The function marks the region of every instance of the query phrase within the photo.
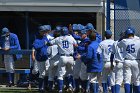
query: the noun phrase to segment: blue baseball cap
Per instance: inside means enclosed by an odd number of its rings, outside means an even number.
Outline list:
[[[79,28],[77,24],[73,24],[72,26],[72,30],[75,31],[79,30]]]
[[[45,27],[43,26],[39,26],[39,32],[41,32],[45,31]]]
[[[95,30],[95,29],[92,23],[88,23],[86,26],[86,29],[89,30]]]
[[[106,36],[111,36],[112,34],[111,30],[106,30],[105,33]]]
[[[43,25],[45,29],[45,31],[50,31],[51,30],[51,26],[49,25]]]
[[[56,26],[56,30],[55,28],[56,31],[61,31],[62,29],[62,27],[60,26]]]
[[[84,30],[85,28],[85,26],[81,24],[78,24],[78,30]]]
[[[4,27],[2,30],[1,34],[3,34],[0,36],[6,36],[6,33],[10,32],[8,28]]]

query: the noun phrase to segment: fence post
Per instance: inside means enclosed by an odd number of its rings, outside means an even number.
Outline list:
[[[107,8],[107,12],[106,10],[107,13],[106,24],[106,30],[110,30],[110,0],[107,0],[107,6],[106,4]]]

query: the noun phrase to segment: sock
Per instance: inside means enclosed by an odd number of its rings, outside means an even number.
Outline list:
[[[44,90],[44,79],[43,78],[39,78],[39,90]]]
[[[110,76],[108,76],[107,81],[107,87],[108,87],[112,86],[110,85],[111,83],[110,84],[111,80],[110,82]]]
[[[63,89],[63,80],[59,80],[58,78],[58,89],[61,90]]]
[[[48,86],[48,76],[45,76],[44,80],[44,84],[45,90]]]
[[[13,83],[12,80],[12,73],[9,73],[8,71],[8,83]]]
[[[75,79],[75,90],[79,90],[79,79]]]
[[[86,92],[88,80],[84,80],[83,82],[82,80],[82,87]]]
[[[73,77],[74,76],[71,76],[72,80],[72,87],[75,89],[76,88],[75,81]]]
[[[68,76],[66,77],[65,78],[64,83],[66,86],[67,89],[69,86],[69,76]]]
[[[108,93],[107,84],[108,83],[102,83],[103,91],[104,93]]]
[[[125,85],[124,83],[125,93],[130,93],[130,84],[126,83]]]
[[[98,87],[99,89],[99,84],[97,83],[91,83],[91,88],[89,89],[91,89],[93,93],[98,93],[99,92]]]
[[[121,85],[117,84],[115,86],[115,93],[120,93],[120,86]]]
[[[112,88],[111,89],[112,93],[115,93],[115,85],[110,87]]]
[[[11,73],[12,78],[12,82],[14,85],[14,73]]]
[[[48,81],[49,90],[52,90],[53,88],[53,81]]]
[[[138,86],[134,86],[135,88],[134,87],[135,91],[134,93],[140,93],[140,85]]]

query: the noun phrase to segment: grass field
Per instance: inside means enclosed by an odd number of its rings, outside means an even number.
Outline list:
[[[0,93],[39,93],[38,90],[34,89],[33,90],[21,89],[20,88],[18,89],[12,88],[14,89],[10,88],[0,88]]]

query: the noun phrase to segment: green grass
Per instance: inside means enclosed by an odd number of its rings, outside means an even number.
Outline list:
[[[38,93],[38,90],[32,90],[20,89],[9,89],[3,88],[5,89],[0,88],[0,93]]]

